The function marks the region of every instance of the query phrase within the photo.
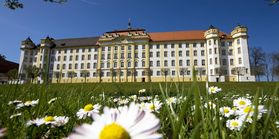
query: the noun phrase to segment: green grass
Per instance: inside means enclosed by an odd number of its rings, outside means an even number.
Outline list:
[[[279,112],[278,90],[275,90],[279,83],[268,83],[264,82],[258,83],[210,83],[210,86],[219,86],[223,91],[215,95],[207,95],[204,82],[198,83],[168,83],[98,83],[76,84],[49,84],[49,86],[28,84],[22,85],[0,85],[0,100],[1,104],[0,113],[0,128],[4,127],[8,129],[7,138],[40,138],[50,129],[43,127],[26,127],[26,121],[39,117],[43,117],[46,115],[65,115],[70,117],[70,121],[65,127],[53,130],[49,136],[52,138],[60,138],[69,135],[72,131],[74,127],[83,123],[91,123],[91,119],[82,120],[78,120],[76,116],[76,112],[85,105],[89,103],[99,103],[103,106],[107,106],[116,107],[117,105],[112,100],[111,96],[115,97],[120,96],[128,96],[134,94],[138,94],[138,90],[147,88],[147,92],[140,95],[149,96],[153,96],[158,94],[162,102],[171,96],[184,97],[188,99],[182,103],[169,106],[164,104],[159,113],[155,113],[161,120],[161,128],[159,132],[163,134],[165,138],[250,138],[254,137],[259,138],[279,138],[279,132],[277,127],[276,129],[275,121],[279,119],[277,115]],[[265,105],[267,109],[272,110],[260,120],[256,122],[240,131],[230,131],[225,125],[223,120],[216,120],[220,115],[207,109],[196,109],[193,112],[191,108],[194,104],[198,108],[209,101],[213,102],[217,105],[216,112],[218,108],[227,105],[232,106],[233,95],[246,96],[247,93],[253,96],[259,95],[253,99],[257,102],[258,97],[267,97],[259,103]],[[40,99],[39,104],[33,108],[16,110],[15,107],[8,105],[8,102],[16,99],[25,101],[29,100]],[[22,112],[22,116],[10,119],[9,116],[18,112]],[[50,105],[46,102],[55,97],[59,97],[57,101]],[[101,97],[104,92],[105,98]],[[202,96],[203,100],[200,99]]]

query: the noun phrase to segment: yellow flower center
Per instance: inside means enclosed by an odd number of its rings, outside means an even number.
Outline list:
[[[236,127],[240,124],[236,121],[234,121],[230,124],[234,127]]]
[[[224,111],[224,113],[229,113],[229,109],[225,108]]]
[[[232,110],[235,111],[238,109],[235,107],[233,107]]]
[[[215,92],[215,88],[210,88],[210,92]]]
[[[45,123],[46,122],[49,122],[54,121],[54,117],[52,116],[48,116],[44,118]]]
[[[33,102],[31,101],[26,101],[25,104],[31,104]]]
[[[102,130],[100,134],[99,139],[131,139],[131,138],[128,132],[121,126],[115,123],[111,123],[113,124],[106,125]]]
[[[84,107],[84,111],[89,111],[93,110],[93,105],[92,104],[88,104]]]
[[[253,112],[254,111],[253,108],[252,108],[249,106],[243,109],[245,110],[242,110],[246,113]]]
[[[151,104],[150,107],[151,110],[155,110],[155,108],[156,108],[154,104]]]
[[[246,103],[246,102],[242,100],[238,103],[241,105],[245,105]]]

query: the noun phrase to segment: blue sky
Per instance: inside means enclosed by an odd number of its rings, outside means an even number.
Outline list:
[[[64,4],[52,4],[43,2],[43,0],[22,0],[25,4],[25,8],[13,11],[2,6],[0,8],[0,53],[5,55],[8,60],[18,62],[20,55],[20,42],[29,36],[37,43],[48,35],[56,39],[63,38],[98,36],[108,31],[127,28],[128,19],[131,18],[133,27],[145,28],[149,32],[171,31],[182,30],[205,30],[211,24],[228,33],[238,24],[246,25],[249,30],[249,45],[252,46],[262,47],[267,52],[277,51],[279,47],[278,41],[279,37],[279,20],[278,16],[279,10],[279,4],[270,7],[265,0],[69,0]]]

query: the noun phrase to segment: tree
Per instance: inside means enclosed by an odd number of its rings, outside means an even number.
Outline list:
[[[14,10],[19,8],[23,8],[24,6],[24,4],[20,1],[22,0],[5,0],[4,5],[10,9]],[[68,0],[42,0],[46,2],[57,3],[61,3],[59,4],[64,3]]]
[[[238,83],[239,81],[239,77],[243,75],[244,75],[246,68],[244,67],[236,67],[231,70],[234,72],[232,72],[235,76],[236,74],[238,78],[237,79]]]
[[[81,74],[84,78],[85,81],[84,81],[86,84],[87,75],[88,77],[89,71],[87,70],[83,70],[82,69]]]
[[[16,69],[12,69],[7,72],[8,79],[11,81],[12,84],[14,80],[15,81],[18,77],[18,69],[14,68]]]
[[[40,75],[41,71],[40,68],[39,68],[35,66],[31,66],[27,67],[26,71],[27,69],[27,77],[31,79],[31,83],[33,83],[33,80]]]
[[[187,74],[188,68],[180,68],[180,75],[182,75],[183,79],[183,83],[184,81],[184,79],[186,72]]]
[[[161,74],[165,76],[165,81],[166,83],[166,78],[169,72],[169,69],[167,68],[161,68]]]
[[[274,76],[279,76],[279,52],[277,52],[272,54],[271,55],[271,77],[272,79],[270,80],[274,81]]]
[[[252,72],[256,77],[258,81],[260,80],[260,76],[263,75],[264,75],[265,63],[266,60],[265,53],[262,49],[263,48],[258,47],[254,47],[250,49],[250,57]]]
[[[5,55],[0,54],[0,62],[6,61],[6,59]]]
[[[72,71],[68,71],[67,74],[69,78],[70,76],[71,82],[72,84],[72,78],[75,77],[76,72]]]

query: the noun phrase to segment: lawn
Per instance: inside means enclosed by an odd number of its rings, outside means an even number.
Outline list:
[[[80,119],[77,113],[81,109],[85,110],[89,104],[99,104],[100,108],[95,108],[99,113],[103,113],[103,108],[106,106],[115,108],[127,105],[132,102],[139,104],[144,109],[152,104],[152,108],[149,112],[155,115],[160,121],[160,127],[157,132],[164,138],[254,138],[279,138],[279,129],[275,122],[279,120],[277,115],[279,111],[278,89],[278,83],[269,83],[265,82],[255,83],[210,83],[209,86],[217,86],[223,90],[221,92],[210,94],[206,91],[205,83],[167,83],[99,83],[77,84],[59,84],[37,85],[30,84],[20,85],[0,85],[0,99],[1,105],[0,112],[0,127],[7,129],[5,138],[61,138],[69,136],[73,131],[75,127],[87,123],[91,124],[94,120],[89,117],[85,117]],[[227,126],[228,121],[241,117],[235,113],[228,116],[223,114],[220,109],[226,106],[233,108],[233,102],[240,98],[244,98],[249,100],[253,104],[249,105],[253,110],[249,116],[245,117],[242,126],[233,129]],[[66,116],[69,118],[67,123],[58,127],[53,127],[48,124],[36,125],[35,123],[27,124],[30,120],[44,117],[46,116]],[[24,106],[27,101],[38,100],[38,105],[35,101],[33,105]],[[21,102],[10,104],[15,100],[22,101],[23,106],[17,107]],[[257,107],[263,105],[264,109],[256,109]],[[147,89],[141,93],[137,92],[142,89]],[[52,98],[57,98],[50,102]],[[243,108],[237,108],[239,111]],[[250,118],[249,122],[246,121]]]

